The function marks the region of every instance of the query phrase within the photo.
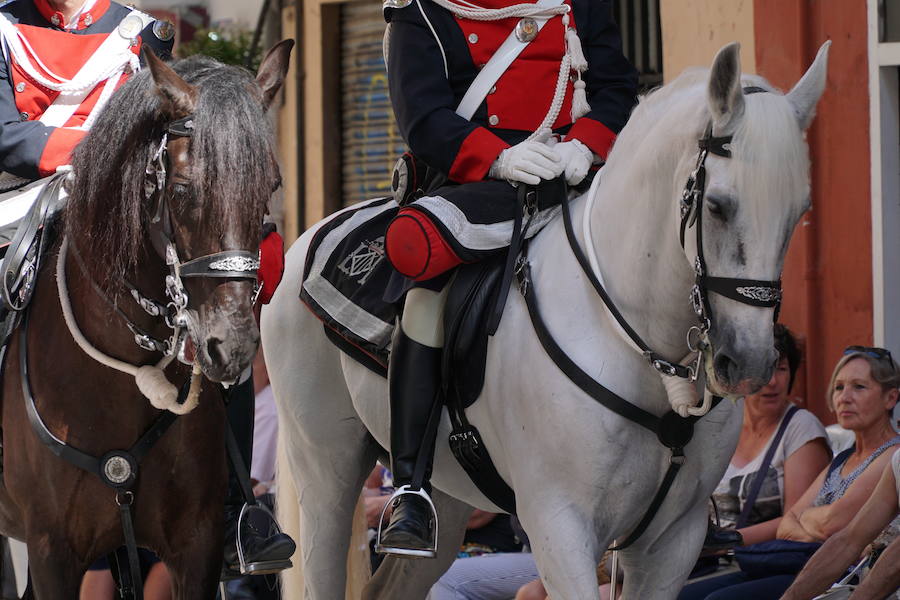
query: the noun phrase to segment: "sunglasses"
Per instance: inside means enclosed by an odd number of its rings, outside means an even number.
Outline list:
[[[857,353],[866,355],[879,360],[886,359],[893,365],[893,361],[892,356],[889,350],[877,347],[870,347],[858,345],[851,345],[844,350],[843,355],[855,354]]]

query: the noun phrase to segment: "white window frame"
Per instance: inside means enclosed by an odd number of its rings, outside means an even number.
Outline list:
[[[898,92],[898,74],[900,70],[900,43],[879,43],[878,0],[868,0],[868,46],[870,117],[871,197],[873,289],[873,336],[875,344],[900,352],[900,100]],[[841,199],[849,202],[862,201],[861,197]]]

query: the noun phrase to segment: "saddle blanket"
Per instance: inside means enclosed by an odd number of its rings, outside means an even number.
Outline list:
[[[385,233],[389,224],[400,209],[393,197],[367,201],[338,214],[316,232],[308,251],[300,294],[300,298],[324,324],[327,332],[334,333],[373,360],[381,369],[386,369],[394,324],[400,309],[398,304],[385,302],[383,295],[393,272],[385,253]]]

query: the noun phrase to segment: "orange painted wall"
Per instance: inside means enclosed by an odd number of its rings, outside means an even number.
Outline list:
[[[820,45],[827,39],[832,39],[826,91],[818,107],[818,114],[808,134],[812,159],[811,178],[813,209],[803,217],[792,239],[783,275],[785,295],[781,321],[805,338],[806,357],[795,391],[806,398],[808,407],[827,423],[835,422],[825,404],[824,394],[832,369],[844,348],[851,344],[871,344],[873,337],[868,67],[867,62],[867,9],[865,0],[754,0],[756,71],[785,91],[794,84],[812,61]]]

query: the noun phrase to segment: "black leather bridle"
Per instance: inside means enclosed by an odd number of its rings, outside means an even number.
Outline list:
[[[192,137],[194,130],[194,116],[190,115],[168,124],[159,146],[146,167],[145,196],[148,201],[155,199],[156,203],[150,222],[150,234],[152,243],[156,251],[166,262],[171,272],[166,278],[166,291],[178,314],[174,320],[182,326],[187,325],[187,310],[189,299],[182,278],[211,278],[250,279],[256,282],[260,264],[258,251],[230,250],[209,254],[183,262],[178,255],[170,211],[165,192],[169,157],[168,145],[171,140],[184,137]],[[260,293],[257,286],[256,294]]]
[[[705,160],[710,153],[725,158],[731,158],[731,147],[733,136],[716,137],[712,135],[712,123],[708,123],[704,137],[699,140],[699,151],[695,168],[689,177],[681,198],[680,244],[684,250],[686,230],[691,226],[695,226],[697,255],[695,261],[695,283],[691,292],[692,306],[700,322],[699,326],[701,337],[705,337],[711,326],[712,316],[709,293],[715,293],[744,304],[765,308],[775,308],[774,321],[778,316],[782,297],[781,280],[761,280],[741,278],[716,277],[708,275],[704,252],[702,218],[706,184]],[[766,92],[760,88],[745,88],[745,93]]]

